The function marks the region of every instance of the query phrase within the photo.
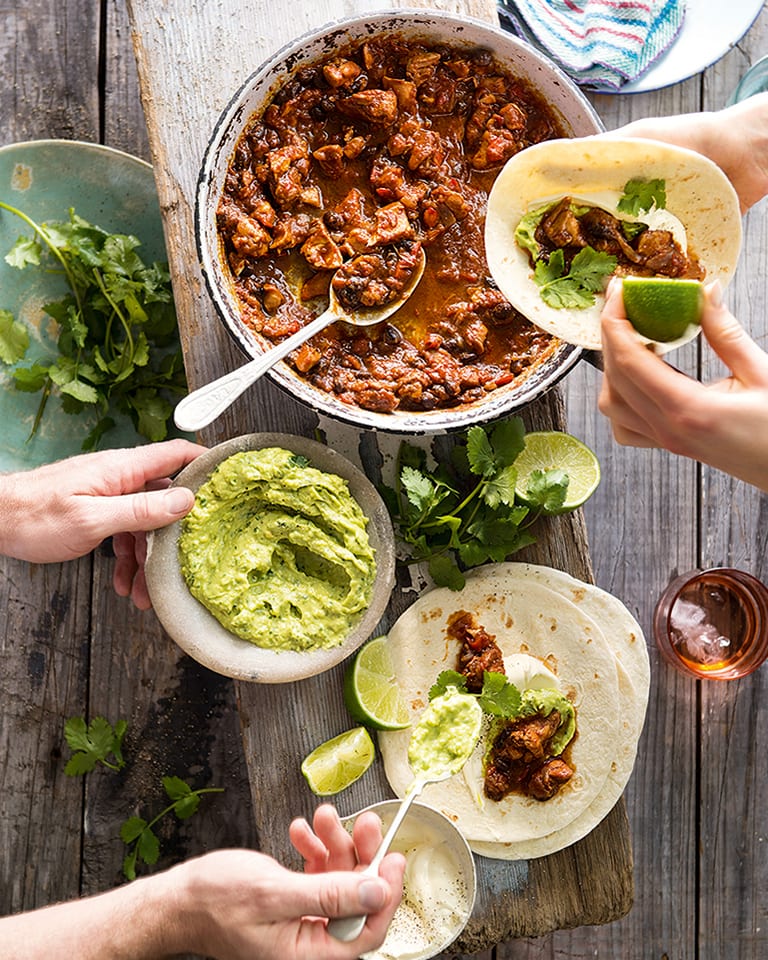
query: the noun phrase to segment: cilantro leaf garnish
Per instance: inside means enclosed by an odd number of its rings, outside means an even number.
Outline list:
[[[483,675],[483,687],[477,701],[485,712],[495,716],[507,718],[515,716],[519,710],[521,702],[521,694],[517,687],[507,679],[505,675],[497,672],[485,671]]]
[[[408,554],[406,563],[425,562],[434,584],[456,590],[464,587],[466,570],[488,562],[501,562],[517,551],[536,541],[530,529],[540,515],[559,511],[565,501],[568,478],[563,470],[550,470],[540,477],[532,473],[525,505],[516,501],[517,470],[514,463],[526,444],[522,419],[514,417],[488,428],[473,425],[462,440],[452,445],[434,442],[432,450],[436,466],[429,467],[425,452],[407,443],[400,444],[395,488],[383,487],[380,492],[397,527],[399,537]]]
[[[528,478],[527,501],[547,514],[558,512],[565,501],[569,479],[567,473],[561,469],[544,470],[533,470]]]
[[[135,879],[137,864],[141,861],[148,865],[156,864],[160,854],[160,839],[153,829],[162,818],[172,812],[182,821],[190,817],[198,810],[202,794],[223,792],[223,788],[208,787],[195,790],[184,780],[175,776],[164,776],[161,783],[170,802],[162,811],[149,821],[139,816],[130,816],[121,824],[120,837],[128,849],[123,862],[123,873],[129,881]],[[118,773],[125,765],[122,750],[122,742],[127,729],[126,720],[119,720],[113,727],[104,717],[96,717],[88,725],[83,717],[73,717],[66,721],[64,730],[65,738],[73,753],[65,767],[65,774],[69,776],[83,775],[92,771],[98,762]]]
[[[428,565],[429,573],[436,585],[445,586],[456,591],[461,590],[465,584],[466,578],[450,554],[440,554],[429,558]]]
[[[503,673],[484,671],[482,689],[479,694],[475,694],[483,711],[497,717],[509,718],[517,715],[521,702],[521,694],[517,687],[509,681]],[[454,670],[445,670],[440,673],[427,694],[430,701],[445,694],[449,687],[454,687],[459,693],[468,694],[466,676]]]
[[[167,263],[145,263],[138,254],[139,239],[130,235],[109,233],[69,211],[69,221],[38,224],[20,210],[0,201],[0,209],[18,217],[34,231],[33,237],[20,237],[4,258],[8,264],[18,269],[36,268],[60,274],[66,281],[70,291],[59,300],[45,305],[42,310],[58,324],[57,358],[36,357],[11,372],[15,388],[28,392],[42,391],[31,433],[36,434],[51,393],[59,394],[64,412],[74,414],[93,409],[101,416],[96,426],[85,438],[82,449],[92,449],[116,423],[115,414],[127,415],[140,435],[151,441],[165,439],[175,399],[187,392]],[[0,360],[12,365],[22,362],[29,348],[29,338],[20,336],[19,325],[7,311],[0,311]]]
[[[453,670],[445,670],[440,673],[428,693],[428,698],[430,701],[445,694],[449,686],[455,687],[460,693],[467,693],[467,681],[465,675]]]
[[[617,257],[602,251],[597,251],[588,246],[578,252],[572,260],[570,269],[566,271],[563,251],[559,248],[553,251],[548,262],[538,261],[534,270],[534,280],[540,288],[540,295],[544,302],[555,309],[570,308],[580,309],[592,306],[595,302],[595,293],[602,290],[604,280],[614,272],[617,262]]]
[[[617,205],[617,210],[635,216],[642,211],[649,211],[654,208],[661,209],[666,208],[666,198],[665,181],[661,179],[644,180],[638,178],[630,180],[625,184],[623,194]]]
[[[122,743],[127,727],[126,720],[119,720],[113,727],[104,717],[95,717],[88,725],[83,717],[73,717],[66,721],[64,729],[65,738],[73,753],[66,765],[64,773],[68,776],[77,776],[92,771],[98,762],[114,771],[122,769],[125,764],[122,754]],[[110,754],[113,759],[109,760]]]

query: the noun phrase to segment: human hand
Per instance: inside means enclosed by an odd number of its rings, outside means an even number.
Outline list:
[[[244,849],[215,851],[100,894],[0,919],[0,960],[48,960],[52,957],[76,957],[80,960],[101,960],[105,957],[129,957],[138,960],[192,953],[222,960],[351,960],[380,945],[401,897],[404,857],[390,853],[381,864],[379,877],[364,877],[353,870],[370,862],[382,838],[378,818],[370,812],[355,822],[354,839],[346,833],[334,809],[324,804],[314,815],[315,834],[303,820],[292,824],[291,834],[311,873],[292,873],[264,854]],[[326,917],[368,915],[364,932],[351,943],[340,943],[326,932]]]
[[[768,193],[768,93],[761,93],[720,111],[638,120],[610,132],[603,136],[625,136],[657,139],[702,153],[717,164],[731,181],[739,197],[742,214]]]
[[[768,492],[768,355],[751,339],[721,301],[720,283],[708,284],[702,322],[703,334],[730,372],[730,377],[705,385],[675,370],[643,344],[625,317],[620,280],[612,280],[601,317],[604,373],[598,408],[611,420],[615,439],[625,445],[663,448],[712,466]]]
[[[389,854],[381,864],[379,878],[361,877],[353,871],[371,861],[381,839],[380,824],[375,814],[364,814],[356,820],[353,837],[343,828],[333,807],[322,805],[314,815],[314,833],[305,820],[294,821],[290,830],[291,840],[305,859],[307,872],[303,874],[289,871],[267,856],[246,850],[219,851],[173,868],[168,879],[177,871],[173,887],[181,892],[182,939],[175,942],[175,946],[223,960],[351,960],[381,944],[401,896],[404,859],[398,854]],[[338,942],[327,933],[325,917],[369,915],[362,936],[349,943]],[[189,904],[190,917],[182,904]]]
[[[151,606],[144,579],[143,567],[146,556],[146,532],[166,525],[185,515],[194,503],[192,491],[178,487],[167,489],[172,475],[199,456],[206,448],[181,439],[140,446],[134,449],[101,451],[77,456],[25,472],[0,476],[0,553],[34,563],[60,562],[87,554],[107,537],[112,535],[116,560],[113,581],[116,592],[122,596],[130,596],[141,610]]]

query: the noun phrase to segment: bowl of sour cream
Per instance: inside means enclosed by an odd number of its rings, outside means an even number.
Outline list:
[[[406,862],[403,897],[381,947],[364,955],[364,960],[427,960],[448,948],[464,930],[473,910],[476,892],[476,873],[473,855],[464,837],[452,822],[437,810],[414,802],[399,829],[390,849],[404,855]],[[380,817],[385,832],[401,805],[401,800],[388,800],[374,804],[342,820],[350,831],[357,816],[369,809]]]

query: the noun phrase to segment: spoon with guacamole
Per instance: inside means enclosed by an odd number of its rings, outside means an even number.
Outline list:
[[[422,714],[411,735],[408,751],[408,759],[415,776],[398,811],[371,862],[362,872],[368,875],[375,875],[411,805],[427,784],[446,780],[461,770],[474,750],[482,728],[483,712],[475,696],[460,692],[455,686],[448,686],[445,693],[433,699]],[[328,932],[338,940],[348,942],[357,938],[364,928],[366,916],[344,918],[336,918],[329,921]]]

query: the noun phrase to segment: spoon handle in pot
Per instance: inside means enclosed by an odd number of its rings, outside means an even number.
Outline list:
[[[174,421],[178,429],[187,432],[195,432],[210,424],[219,416],[253,383],[275,364],[336,319],[337,315],[333,310],[327,310],[304,327],[279,344],[270,348],[267,352],[239,368],[191,392],[176,405],[174,412]]]
[[[388,851],[395,836],[411,805],[425,785],[426,781],[417,779],[413,783],[407,795],[390,825],[383,839],[372,860],[360,875],[377,876],[379,865]],[[343,942],[349,942],[357,938],[363,932],[367,916],[363,916],[332,918],[329,922],[327,928],[328,933],[336,939]]]

